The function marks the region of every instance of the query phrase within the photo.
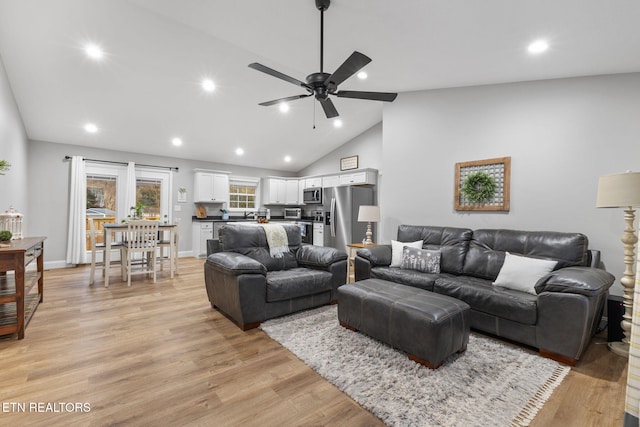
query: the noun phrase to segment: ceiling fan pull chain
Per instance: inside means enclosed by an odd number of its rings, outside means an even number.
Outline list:
[[[316,104],[314,101],[313,106],[313,128],[315,131],[316,127]]]

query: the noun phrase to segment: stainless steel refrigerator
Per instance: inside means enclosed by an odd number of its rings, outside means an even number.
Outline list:
[[[359,207],[362,205],[374,205],[374,191],[372,187],[354,186],[342,186],[323,189],[323,205],[325,214],[324,223],[324,245],[338,249],[342,251],[346,251],[346,245],[352,243],[361,243],[365,236],[367,228],[367,222],[357,222]]]

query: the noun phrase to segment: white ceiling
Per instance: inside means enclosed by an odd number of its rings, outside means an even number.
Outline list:
[[[0,0],[0,54],[30,139],[290,171],[298,171],[382,120],[382,102],[333,98],[344,125],[336,130],[313,98],[294,101],[288,114],[281,114],[276,107],[258,107],[259,102],[304,93],[295,86],[246,67],[256,61],[301,80],[319,69],[319,14],[312,0]],[[349,79],[339,87],[343,90],[403,91],[590,75],[640,71],[640,0],[334,0],[325,15],[324,72],[333,72],[355,49],[371,57],[367,80]],[[108,54],[100,64],[85,58],[81,45],[88,40],[100,44]],[[546,54],[534,57],[526,53],[526,45],[536,38],[547,38],[551,46]],[[218,86],[213,94],[205,94],[199,86],[203,76],[210,76]],[[86,134],[81,127],[90,120],[102,129],[98,134]],[[185,144],[175,148],[169,141],[179,135]],[[238,146],[246,151],[241,158],[233,153]],[[285,164],[283,155],[290,155],[293,160]]]

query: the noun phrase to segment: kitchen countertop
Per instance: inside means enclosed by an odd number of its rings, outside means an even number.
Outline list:
[[[225,223],[230,222],[242,222],[257,223],[256,219],[250,218],[246,218],[246,220],[243,216],[235,217],[231,217],[227,220],[223,220],[220,216],[208,216],[205,218],[199,218],[195,216],[192,216],[192,221],[197,222],[221,222]],[[294,219],[286,219],[281,216],[276,217],[271,217],[269,221],[272,222],[293,222],[297,221],[306,222],[310,222],[314,221],[312,217],[304,217],[298,220]]]

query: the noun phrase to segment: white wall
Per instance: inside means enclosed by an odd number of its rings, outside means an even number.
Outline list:
[[[4,66],[0,57],[0,160],[6,160],[12,165],[10,170],[0,177],[0,212],[4,212],[11,206],[22,213],[26,213],[28,209],[27,196],[28,192],[27,153],[27,137],[7,76]],[[30,226],[30,218],[26,216],[23,230],[28,233]]]
[[[385,104],[382,154],[384,174],[380,201],[383,219],[381,234],[383,242],[395,238],[397,225],[405,223],[411,224],[581,232],[589,236],[591,248],[601,249],[606,268],[619,278],[624,269],[622,245],[619,239],[624,228],[622,209],[595,209],[598,175],[640,169],[640,73],[629,74],[589,77],[402,93],[393,104]],[[455,212],[453,206],[455,163],[511,155],[511,209],[509,213]],[[621,293],[623,288],[617,283],[611,291]]]
[[[340,172],[340,159],[346,157],[358,155],[359,169],[370,168],[381,170],[382,166],[382,123],[378,123],[354,138],[326,155],[304,169],[298,172],[299,176],[309,176],[336,173]]]
[[[199,168],[229,171],[240,176],[265,176],[269,175],[290,176],[288,172],[190,160],[179,159],[109,150],[101,148],[95,148],[38,141],[28,141],[28,165],[30,184],[28,189],[29,201],[29,209],[26,213],[30,221],[30,234],[47,236],[45,255],[45,261],[49,267],[64,266],[68,226],[67,221],[68,215],[70,162],[64,160],[65,156],[79,155],[86,158],[122,162],[132,161],[143,164],[178,167],[180,171],[174,172],[172,193],[173,203],[172,209],[173,219],[180,218],[181,223],[180,234],[180,251],[185,252],[192,251],[191,219],[195,214],[195,206],[193,198],[194,169]],[[177,189],[184,186],[188,193],[188,203],[177,204]],[[178,212],[173,211],[174,205],[180,205],[182,210]],[[217,207],[210,215],[218,215]]]

